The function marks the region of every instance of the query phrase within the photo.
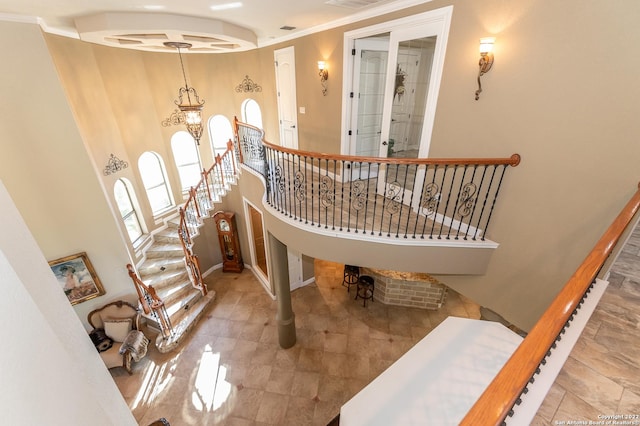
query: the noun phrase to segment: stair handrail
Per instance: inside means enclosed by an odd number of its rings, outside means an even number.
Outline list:
[[[460,424],[465,426],[486,425],[498,425],[502,424],[526,389],[529,383],[533,383],[542,363],[546,359],[565,327],[571,320],[582,300],[611,254],[625,231],[640,208],[640,183],[637,190],[561,290],[513,354],[466,415]]]
[[[145,314],[153,316],[160,327],[160,331],[164,339],[167,338],[173,334],[173,330],[169,316],[168,316],[164,302],[157,294],[153,286],[145,284],[139,277],[132,264],[127,264],[126,266],[128,273],[134,284],[134,286],[138,295],[138,299]]]
[[[188,270],[192,286],[201,291],[202,295],[206,296],[208,291],[203,281],[198,256],[194,254],[192,249],[193,245],[192,237],[196,232],[202,217],[206,215],[208,210],[212,208],[216,197],[224,193],[225,180],[229,180],[229,176],[225,177],[225,168],[231,168],[234,177],[236,172],[233,142],[229,140],[225,151],[222,155],[217,154],[211,167],[202,171],[200,181],[189,189],[187,199],[179,209],[179,215],[178,234],[185,257],[185,263]]]

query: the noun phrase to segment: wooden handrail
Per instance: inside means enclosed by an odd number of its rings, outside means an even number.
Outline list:
[[[533,376],[567,322],[617,243],[623,233],[640,207],[640,189],[638,189],[559,293],[520,345],[464,418],[460,424],[469,426],[482,425],[498,425],[502,423]]]
[[[210,201],[214,200],[213,199],[209,185],[209,180],[217,168],[222,185],[224,185],[224,173],[222,169],[223,160],[227,155],[233,158],[234,152],[233,147],[233,143],[229,140],[226,151],[221,155],[219,154],[215,157],[214,162],[210,168],[201,172],[201,180],[194,186],[189,189],[187,199],[179,210],[180,219],[178,232],[185,257],[185,261],[191,272],[192,285],[206,296],[207,292],[207,288],[202,281],[199,260],[197,256],[193,254],[190,247],[192,235],[187,222],[186,212],[190,205],[193,206],[196,216],[200,219],[205,212],[201,212],[197,199],[197,195],[199,188],[204,188]],[[214,183],[212,177],[210,182]]]
[[[164,301],[160,299],[155,290],[152,286],[147,286],[138,276],[131,264],[126,265],[130,277],[133,281],[145,314],[153,314],[158,321],[163,338],[167,338],[173,334],[173,330],[165,308]],[[141,292],[140,288],[144,289],[151,299],[151,304],[149,305],[147,300]]]
[[[263,144],[267,147],[279,152],[286,153],[303,157],[311,157],[315,159],[322,159],[352,162],[391,164],[430,165],[508,165],[515,167],[520,164],[521,159],[520,155],[516,153],[507,158],[394,158],[372,157],[331,154],[321,153],[287,148],[273,144],[263,139]]]
[[[137,292],[141,304],[146,315],[150,314],[153,309],[158,308],[164,305],[164,303],[157,295],[156,291],[152,286],[148,286],[140,280],[131,264],[127,264],[126,266],[129,275],[133,282]],[[148,293],[152,300],[152,305],[150,306],[147,301],[143,294],[141,293],[140,288],[144,289],[146,293]]]

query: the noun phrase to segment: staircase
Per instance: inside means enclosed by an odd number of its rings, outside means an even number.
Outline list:
[[[193,252],[193,239],[197,237],[204,218],[209,217],[215,210],[215,203],[219,202],[237,180],[238,174],[234,145],[231,140],[227,144],[227,149],[223,155],[217,155],[214,163],[211,168],[202,172],[202,178],[196,186],[191,188],[186,202],[178,210],[178,215],[166,222],[166,228],[153,235],[153,243],[144,250],[144,262],[137,267],[137,273],[131,264],[126,266],[132,279],[149,326],[159,332],[155,342],[159,352],[166,353],[177,347],[202,316],[207,307],[215,299],[215,292],[207,289],[203,281],[198,258]]]
[[[211,291],[203,297],[201,291],[193,287],[185,265],[184,254],[178,233],[178,217],[167,222],[167,228],[153,236],[154,241],[145,251],[146,259],[138,268],[138,272],[142,281],[156,290],[158,296],[163,300],[173,328],[173,335],[165,340],[160,332],[156,340],[156,345],[159,351],[164,353],[172,350],[180,343],[182,339],[197,322],[206,308],[215,299],[215,292]],[[152,314],[145,316],[150,327],[159,331],[161,328],[157,320]]]

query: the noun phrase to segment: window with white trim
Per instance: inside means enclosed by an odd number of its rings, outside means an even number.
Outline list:
[[[187,131],[178,131],[171,137],[171,145],[175,163],[178,170],[181,185],[183,192],[187,191],[192,187],[196,187],[201,178],[201,172],[202,168],[196,144],[192,136]]]
[[[241,111],[242,121],[246,123],[262,129],[263,127],[261,110],[259,104],[253,99],[248,99],[244,100],[241,106]]]
[[[154,215],[160,214],[167,210],[174,205],[172,198],[171,193],[166,175],[166,170],[161,157],[156,152],[147,151],[140,156],[138,162],[138,166],[149,202]]]
[[[233,140],[233,131],[231,123],[224,115],[217,114],[211,117],[208,123],[211,145],[213,156],[221,155],[227,150],[227,143],[229,140]]]
[[[131,243],[135,243],[143,234],[142,227],[138,212],[135,207],[137,204],[135,193],[129,181],[123,178],[116,180],[114,187],[114,196],[122,219],[128,234]]]

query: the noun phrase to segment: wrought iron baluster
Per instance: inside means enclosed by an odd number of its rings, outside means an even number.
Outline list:
[[[447,198],[443,212],[443,218],[438,235],[438,239],[441,239],[442,237],[443,226],[445,226],[449,205],[451,199],[451,195],[456,176],[458,169],[458,165],[453,165],[453,175],[451,179],[447,193]],[[449,222],[449,226],[451,226],[451,219]],[[444,181],[443,183],[442,189],[444,189]]]
[[[279,196],[280,212],[286,215],[286,171],[285,154],[280,152],[278,155],[278,163],[280,172],[279,191]]]
[[[405,195],[407,191],[407,186],[409,175],[409,169],[411,166],[415,167],[413,180],[410,198],[407,210],[404,238],[407,239],[407,230],[409,226],[409,221],[411,217],[411,209],[413,198],[413,190],[415,187],[415,181],[417,177],[417,166],[407,164],[405,168],[406,172],[404,182],[404,190],[402,195],[401,206],[401,213],[398,222],[398,229],[396,233],[396,237],[399,237],[399,233],[400,225],[402,218],[402,211],[404,208],[404,201]]]
[[[341,177],[340,181],[341,185],[340,204],[340,210],[339,208],[340,217],[339,230],[342,231],[343,229],[343,221],[344,201],[344,197],[345,175],[346,177],[345,170],[345,160],[340,160],[341,164]]]
[[[295,220],[297,220],[297,207],[298,203],[297,194],[297,186],[298,184],[296,167],[295,165],[297,156],[291,154],[288,158],[288,164],[290,172],[290,189],[289,198],[291,202],[289,212],[291,217]]]
[[[450,225],[448,230],[446,239],[450,239],[451,232],[454,225],[455,216],[457,211],[459,202],[463,196],[463,188],[468,166],[464,164],[463,168],[463,172],[462,176],[460,180],[460,184],[451,216]],[[461,220],[458,225],[458,231],[461,224]]]
[[[355,220],[354,233],[358,233],[358,231],[360,220],[360,212],[366,205],[366,182],[362,175],[362,167],[363,163],[359,161],[358,166],[358,178],[352,185],[352,196],[351,205],[355,212]],[[364,231],[364,224],[363,226],[363,233]],[[365,212],[366,215],[366,209]]]
[[[477,235],[482,225],[482,218],[483,218],[486,205],[493,183],[497,169],[497,166],[494,165],[489,184],[484,199],[482,207],[478,221],[478,225],[474,233],[473,240],[477,240]],[[484,241],[484,232],[480,239]],[[486,228],[486,226],[483,227]]]
[[[273,178],[274,184],[274,203],[277,211],[280,212],[281,210],[281,189],[282,171],[281,166],[279,160],[281,154],[277,151],[274,155],[274,174]]]
[[[348,190],[347,211],[347,232],[351,232],[351,212],[352,202],[353,180],[353,162],[350,161],[348,164],[349,176],[348,175],[349,186]]]
[[[398,181],[398,177],[399,169],[398,165],[395,165],[395,176],[393,177],[393,181],[389,183],[388,177],[389,177],[388,171],[385,175],[385,206],[383,211],[389,213],[389,218],[387,230],[387,237],[391,237],[391,231],[393,218],[395,214],[398,210],[398,193],[402,194],[402,189]]]
[[[478,196],[476,198],[471,212],[469,218],[469,224],[466,231],[464,236],[464,240],[468,240],[467,239],[469,232],[472,227],[477,229],[480,226],[478,222],[475,226],[473,223],[473,218],[480,200],[480,195],[484,186],[486,181],[485,178],[487,168],[487,165],[482,165],[482,175],[480,179],[480,184],[478,187],[477,192]]]
[[[416,220],[413,232],[412,238],[415,239],[418,231],[419,224],[419,220],[422,215],[422,211],[423,205],[427,179],[429,170],[428,164],[425,164],[424,175],[422,186],[420,190],[420,196],[418,202],[417,210],[416,215]],[[421,239],[425,238],[424,237],[424,228],[426,224],[427,219],[427,215],[425,213],[424,218]]]
[[[315,172],[315,159],[311,156],[311,181],[313,184],[311,187],[311,226],[315,226],[315,212],[313,208],[314,203],[316,202],[314,188],[316,187],[315,178],[312,176]],[[317,185],[318,191],[318,226],[320,223],[320,209],[319,204],[321,187],[320,189],[320,168],[318,168],[318,172],[316,173],[318,177],[318,181]],[[319,165],[321,160],[318,160]]]
[[[375,229],[376,216],[378,204],[377,202],[379,197],[378,196],[378,192],[379,178],[381,171],[381,163],[378,162],[374,164],[378,165],[377,166],[377,171],[375,181],[374,205],[373,210],[373,218],[372,222],[371,235],[374,235]],[[382,223],[382,218],[381,221]]]
[[[367,173],[365,189],[364,196],[364,213],[362,233],[366,234],[367,219],[369,200],[370,181],[371,177],[371,163],[366,161],[367,169]],[[362,164],[361,169],[362,171]]]
[[[332,187],[332,198],[331,196],[332,204],[331,202],[332,208],[332,230],[335,230],[336,205],[335,201],[336,197],[336,187],[335,182],[337,179],[337,160],[333,159],[335,160],[332,160],[333,164],[333,168],[334,184]],[[329,167],[327,167],[327,178],[329,171]]]
[[[265,179],[267,191],[267,202],[270,206],[274,207],[273,193],[274,193],[273,188],[274,183],[273,180],[274,176],[273,175],[272,165],[274,164],[273,157],[273,151],[268,147],[266,150],[268,161],[268,175],[266,179]]]
[[[291,179],[290,174],[291,176],[290,169],[291,165],[290,160],[290,154],[286,153],[284,162],[285,166],[285,180],[286,184],[285,193],[285,213],[288,217],[292,217],[291,210],[291,202],[292,204],[291,195]]]
[[[505,172],[508,165],[502,165],[502,172],[500,175],[499,181],[492,201],[488,217],[483,232],[481,240],[484,241],[491,218],[495,205],[501,186],[502,181],[504,177]],[[499,166],[495,166],[496,168]]]
[[[442,190],[444,186],[445,181],[449,166],[445,165],[444,169],[442,169],[442,177],[440,185],[435,184],[435,191],[439,191],[434,194],[435,199],[431,200],[429,204],[431,208],[435,203],[435,208],[433,211],[432,228],[429,234],[429,238],[431,239],[434,237],[435,227],[442,197]],[[434,184],[436,179],[435,175],[438,169],[438,165],[436,165],[436,169],[434,172]]]
[[[305,197],[304,208],[304,223],[307,224],[308,222],[308,203],[309,201],[307,197]],[[307,173],[308,169],[307,157],[305,154],[304,159],[304,176],[305,182],[309,182],[308,179]],[[311,186],[311,198],[310,202],[313,204],[314,191],[313,190],[314,184],[313,179],[313,175],[311,175],[310,188]],[[305,185],[305,193],[306,191],[307,185],[306,187]]]
[[[304,178],[304,174],[301,170],[300,164],[301,162],[301,157],[297,156],[298,163],[297,166],[297,170],[295,171],[294,184],[295,193],[294,194],[296,201],[296,206],[294,210],[294,219],[299,219],[297,220],[302,221],[302,206],[306,201],[306,182]],[[294,157],[294,168],[295,166],[295,161],[296,157]]]

